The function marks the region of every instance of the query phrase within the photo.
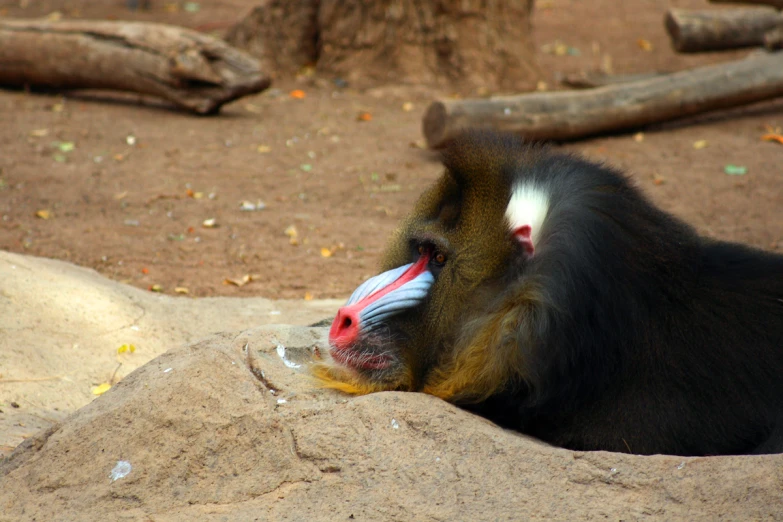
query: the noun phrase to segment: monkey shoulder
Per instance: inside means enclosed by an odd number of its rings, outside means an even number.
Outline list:
[[[783,255],[770,252],[746,245],[730,242],[704,239],[702,246],[701,266],[705,277],[720,283],[721,287],[734,290],[746,296],[753,296],[754,290],[757,294],[771,296],[776,300],[778,309],[783,313]]]
[[[740,270],[748,272],[752,275],[768,274],[775,275],[783,281],[783,255],[767,251],[751,246],[733,242],[704,239],[702,247],[705,258],[715,270]]]

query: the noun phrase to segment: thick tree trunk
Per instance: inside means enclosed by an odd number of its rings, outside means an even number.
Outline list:
[[[670,9],[665,16],[665,26],[675,49],[680,52],[702,52],[764,45],[764,33],[774,28],[781,22],[781,17],[775,9],[757,8],[746,8],[703,11],[695,11],[680,9]]]
[[[429,0],[424,2],[411,0],[379,0],[371,2],[359,0],[266,0],[227,34],[227,41],[245,49],[282,73],[315,62],[318,72],[338,77],[358,86],[389,82],[430,84],[461,91],[506,89],[517,91],[532,88],[541,75],[535,63],[531,37],[531,12],[534,0]]]
[[[246,53],[230,46],[221,40],[184,28],[159,24],[78,20],[53,22],[30,20],[0,20],[0,85],[41,87],[61,89],[111,89],[159,96],[185,109],[201,114],[216,113],[223,104],[245,95],[262,91],[270,85],[270,78],[260,70],[258,61]]]
[[[318,0],[264,0],[237,24],[229,30],[225,37],[227,42],[248,52],[260,61],[264,69],[274,73],[292,74],[306,65],[314,65],[318,56]]]
[[[518,133],[531,140],[568,140],[611,131],[623,130],[693,115],[716,109],[723,109],[783,96],[783,51],[723,64],[708,66],[661,76],[652,79],[586,90],[528,94],[495,98],[437,101],[430,105],[423,118],[423,132],[429,147],[439,148],[466,128],[491,128]]]

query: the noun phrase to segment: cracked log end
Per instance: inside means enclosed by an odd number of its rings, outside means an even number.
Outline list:
[[[440,101],[435,101],[428,107],[423,118],[422,129],[428,147],[433,149],[441,147],[445,144],[446,132],[446,128],[448,117],[446,106]]]

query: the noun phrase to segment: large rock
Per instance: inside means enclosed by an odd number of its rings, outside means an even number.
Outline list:
[[[432,397],[413,393],[380,393],[354,398],[316,389],[304,371],[313,346],[324,347],[324,328],[265,326],[239,333],[223,333],[189,346],[176,348],[154,359],[61,424],[25,442],[0,467],[0,520],[403,520],[514,520],[538,518],[567,520],[652,518],[670,520],[782,518],[783,514],[783,456],[690,458],[575,452],[555,448],[497,426]]]
[[[0,456],[40,429],[66,416],[96,397],[90,391],[96,385],[121,378],[170,348],[197,340],[217,332],[241,330],[268,323],[309,324],[333,316],[342,301],[334,300],[313,301],[291,300],[274,301],[261,298],[205,298],[173,297],[145,291],[109,280],[94,271],[63,262],[0,251]],[[132,344],[138,349],[132,354],[118,355],[118,348],[124,344]]]
[[[275,302],[262,299],[199,299],[173,298],[139,291],[69,264],[0,252],[0,443],[7,452],[24,440],[0,465],[0,520],[158,520],[514,520],[538,518],[567,520],[656,518],[670,520],[783,518],[783,456],[690,458],[571,452],[505,430],[435,398],[414,393],[381,393],[355,398],[317,389],[305,371],[314,347],[325,350],[325,329],[261,324],[274,321],[308,324],[333,314],[339,302]],[[119,369],[120,382],[96,400],[89,387],[107,379],[117,366],[117,345],[134,342],[139,348]]]

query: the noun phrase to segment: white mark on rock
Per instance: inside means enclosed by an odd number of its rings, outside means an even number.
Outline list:
[[[280,315],[281,313],[282,312],[278,310],[274,310],[269,312],[269,315]]]
[[[127,461],[119,460],[111,471],[110,476],[112,482],[125,477],[131,472],[132,468],[131,463]]]
[[[168,373],[172,371],[174,369],[170,367],[166,369],[162,372],[164,373]]]
[[[281,344],[277,344],[276,350],[278,355],[287,367],[292,368],[299,368],[301,365],[294,363],[290,361],[286,358],[286,348]]]
[[[684,468],[686,464],[686,462],[684,461],[677,466],[678,471]]]
[[[391,422],[391,427],[394,429],[399,429],[399,423],[395,420],[397,419],[392,419]]]
[[[283,404],[287,403],[287,400],[282,398],[281,398],[277,400],[277,404]]]
[[[135,325],[131,325],[133,326],[130,326],[130,329],[135,331],[139,331],[140,330],[139,326]]]

